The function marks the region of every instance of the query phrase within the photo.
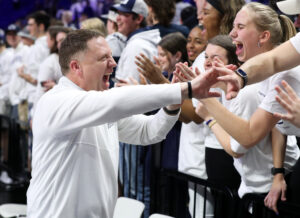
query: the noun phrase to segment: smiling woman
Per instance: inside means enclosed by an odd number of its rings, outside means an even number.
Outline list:
[[[203,31],[206,36],[207,40],[219,34],[227,34],[231,31],[233,21],[236,14],[242,7],[245,3],[245,1],[243,0],[235,0],[231,1],[227,0],[207,0],[207,1],[204,5],[203,10],[199,18],[200,23],[203,25],[204,29]]]
[[[189,60],[192,64],[193,63],[199,54],[204,50],[206,45],[206,41],[205,37],[202,33],[202,30],[200,26],[198,25],[194,27],[190,32],[187,39],[187,47],[186,45]]]
[[[258,84],[245,87],[234,100],[229,103],[226,108],[214,99],[203,100],[203,103],[209,111],[211,115],[217,122],[212,129],[219,139],[223,140],[227,138],[227,144],[231,151],[245,155],[235,161],[235,165],[242,176],[242,182],[239,191],[240,198],[246,193],[252,192],[269,193],[266,198],[265,205],[277,212],[276,204],[281,194],[283,201],[285,194],[286,186],[283,173],[279,173],[274,176],[272,185],[271,167],[284,168],[290,172],[299,156],[299,150],[296,144],[295,139],[291,138],[286,139],[285,135],[292,135],[299,134],[299,129],[286,122],[278,122],[280,119],[274,116],[274,112],[282,110],[275,98],[276,92],[273,88],[280,83],[283,78],[290,81],[295,87],[299,87],[300,83],[298,73],[300,68],[298,67],[272,77]],[[233,29],[230,34],[237,47],[236,53],[240,61],[246,61],[254,56],[271,50],[284,41],[295,34],[292,21],[283,15],[278,16],[276,12],[268,6],[257,3],[249,3],[242,8],[238,13],[234,22]],[[292,191],[288,193],[290,198],[299,199]],[[220,133],[225,130],[225,136],[220,137]],[[279,138],[285,138],[282,140],[276,140]],[[255,171],[255,177],[252,176]],[[260,178],[259,184],[257,178]],[[272,143],[270,140],[272,136]]]

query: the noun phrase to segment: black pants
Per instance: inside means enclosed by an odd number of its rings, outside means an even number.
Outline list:
[[[290,202],[300,205],[300,157],[293,168],[293,171],[290,175],[289,179],[287,182],[287,200]]]
[[[222,184],[230,188],[233,192],[237,192],[240,184],[241,179],[239,174],[234,167],[233,162],[233,158],[229,155],[222,149],[218,149],[206,148],[205,153],[205,159],[207,175],[209,181],[217,183]],[[233,214],[232,208],[234,208],[236,202],[231,198],[225,195],[220,195],[219,193],[212,191],[214,197],[215,203],[215,218],[232,218],[232,212]]]
[[[233,158],[229,155],[222,149],[218,149],[206,148],[205,151],[205,157],[206,169],[209,182],[210,181],[223,184],[229,187],[234,190],[238,190],[241,180],[239,173],[236,170],[233,164]]]

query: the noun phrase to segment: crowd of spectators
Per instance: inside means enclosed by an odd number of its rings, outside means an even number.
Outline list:
[[[158,111],[164,104],[156,102],[142,110],[142,104],[152,104],[139,96],[135,107],[134,98],[126,97],[116,102],[128,110],[120,110],[124,115],[114,114],[120,111],[108,103],[113,99],[106,98],[107,108],[93,107],[93,100],[86,96],[64,93],[75,102],[59,99],[51,112],[44,99],[50,98],[52,105],[55,101],[50,97],[62,92],[61,87],[73,87],[73,93],[85,90],[92,96],[94,91],[109,93],[115,97],[114,89],[133,95],[135,91],[146,92],[146,87],[158,87],[153,97],[166,94],[168,90],[150,84],[190,84],[217,68],[236,70],[244,63],[257,55],[270,51],[296,35],[299,27],[299,16],[286,16],[279,11],[274,1],[260,3],[241,0],[204,0],[186,1],[164,0],[82,0],[72,4],[68,10],[57,10],[53,17],[43,10],[34,12],[26,17],[25,22],[17,22],[0,31],[0,114],[17,121],[27,133],[21,145],[28,148],[24,155],[29,161],[20,160],[23,167],[34,175],[28,193],[29,213],[32,218],[53,213],[62,218],[81,202],[65,199],[57,212],[51,202],[62,200],[49,197],[55,182],[67,183],[62,179],[64,173],[71,175],[68,170],[52,175],[55,171],[51,161],[60,166],[92,171],[84,175],[101,182],[101,178],[90,175],[98,173],[94,169],[80,168],[74,157],[62,155],[70,144],[66,140],[80,144],[97,143],[113,143],[117,141],[119,147],[103,152],[100,162],[105,166],[98,166],[105,182],[99,188],[95,182],[86,182],[91,185],[87,190],[93,193],[100,209],[93,209],[84,192],[75,189],[81,186],[72,182],[72,188],[65,190],[61,187],[58,195],[67,192],[67,198],[81,198],[86,201],[78,211],[77,216],[97,213],[105,218],[111,217],[117,194],[115,187],[101,190],[106,185],[114,186],[117,181],[113,172],[101,171],[105,167],[114,171],[119,167],[119,181],[125,188],[123,194],[145,202],[146,208],[143,217],[150,217],[150,158],[153,146],[141,147],[160,142],[161,150],[161,167],[178,171],[216,183],[225,185],[238,193],[241,200],[246,193],[258,193],[266,195],[265,205],[278,214],[276,205],[279,200],[300,204],[297,182],[300,175],[294,166],[299,166],[300,150],[295,136],[300,136],[300,130],[293,125],[280,119],[276,109],[280,106],[275,88],[284,78],[297,92],[299,67],[282,73],[283,77],[274,76],[264,81],[244,88],[234,100],[229,100],[228,83],[220,82],[214,84],[209,94],[220,97],[204,99],[189,97],[176,106],[172,105]],[[199,217],[203,215],[204,189],[193,190],[190,184],[184,184],[180,191],[183,197],[177,206],[182,218],[189,217],[195,209]],[[85,72],[95,73],[90,52],[86,54],[87,60],[79,53],[91,50],[97,56],[96,47],[106,56],[95,61],[99,66],[112,71],[101,76],[101,88],[94,84],[93,77]],[[55,150],[43,147],[43,140],[37,133],[46,134],[36,127],[44,119],[43,128],[49,128],[49,135],[53,134],[52,122],[58,124],[62,131],[48,141],[47,147],[60,143],[66,146]],[[214,192],[207,192],[206,217],[227,217],[226,209],[214,208]],[[141,130],[132,127],[133,121],[120,119],[139,112],[144,114],[148,119],[139,117],[139,122],[156,129],[151,131],[146,128]],[[101,136],[115,139],[101,139],[84,129],[106,125],[107,129],[101,130]],[[3,169],[0,173],[0,183],[9,184],[14,180]],[[7,146],[1,146],[1,162],[7,162]],[[109,119],[94,115],[89,118],[88,111],[95,112],[97,108]],[[120,139],[110,131],[118,120]],[[83,157],[87,149],[79,146],[83,150],[75,155],[83,154],[79,161],[93,163]],[[167,115],[161,123],[161,133],[159,133],[157,120]],[[110,152],[116,153],[119,160],[111,160],[104,155],[112,155],[111,159],[116,158]],[[241,212],[243,217],[249,217],[248,208]],[[78,115],[76,107],[86,111]],[[43,185],[50,185],[47,190],[41,190]],[[83,45],[76,44],[76,35]],[[73,120],[75,115],[82,124]],[[103,61],[108,62],[107,66],[101,65]],[[42,200],[46,199],[43,204],[34,198]],[[90,108],[84,109],[83,102]],[[224,205],[231,203],[224,199]],[[165,102],[175,104],[175,100]],[[31,168],[31,155],[34,163]],[[90,143],[89,136],[95,140]],[[190,93],[192,88],[186,87]]]

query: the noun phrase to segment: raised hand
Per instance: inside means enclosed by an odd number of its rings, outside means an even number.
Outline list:
[[[231,70],[235,67],[231,65],[230,64],[228,68],[225,66],[217,62],[216,62],[212,68],[211,72],[210,73],[214,74],[218,74],[218,81],[221,81],[225,83],[227,87],[226,98],[228,100],[229,100],[236,97],[238,93],[241,88],[243,83],[242,78],[235,73],[234,70]]]
[[[140,56],[136,56],[136,60],[135,62],[138,67],[138,71],[144,76],[152,83],[154,84],[169,83],[169,81],[163,76],[161,66],[160,68],[159,62],[155,57],[156,63],[155,65],[149,58],[147,58],[144,54],[140,54]]]
[[[278,118],[286,120],[298,127],[300,127],[300,99],[292,88],[286,81],[282,81],[283,89],[278,86],[275,87],[275,89],[278,93],[278,96],[276,96],[276,100],[281,104],[283,108],[287,110],[287,114],[275,113],[274,112],[274,116],[278,117]]]
[[[212,86],[216,83],[218,82],[218,77],[219,75],[217,71],[214,71],[210,70],[198,76],[194,79],[191,81],[192,85],[193,97],[199,99],[213,97],[220,97],[220,93],[216,92],[211,92],[209,91]]]
[[[187,64],[188,63],[177,63],[176,66],[176,70],[172,73],[175,75],[176,75],[181,82],[185,82],[190,81],[196,77],[198,75],[200,75],[200,72],[196,66],[195,71],[195,73],[190,66],[189,68]]]

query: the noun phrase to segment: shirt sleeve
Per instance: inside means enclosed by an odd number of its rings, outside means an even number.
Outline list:
[[[84,91],[72,88],[59,90],[59,85],[45,94],[38,102],[34,116],[33,125],[33,129],[37,126],[42,129],[48,129],[48,134],[54,134],[60,136],[76,132],[83,128],[95,126],[118,121],[118,120],[137,114],[143,113],[157,109],[169,104],[181,104],[181,91],[180,84],[173,84],[171,85],[158,85],[136,86],[130,86],[118,88],[114,88],[106,91]],[[39,128],[34,130],[38,132]]]
[[[270,78],[268,82],[268,89],[265,96],[262,101],[259,107],[273,114],[273,113],[277,112],[278,113],[286,113],[286,111],[276,100],[275,96],[277,95],[277,91],[275,90],[275,86],[277,85],[282,87],[280,83],[284,80],[293,88],[298,95],[300,94],[300,84],[299,73],[300,67],[296,67],[288,71],[282,72],[275,75]]]
[[[235,138],[230,137],[230,140],[231,150],[236,153],[243,154],[247,152],[249,150],[245,148],[241,145],[239,145],[241,144],[234,139]]]
[[[297,33],[296,36],[292,37],[290,40],[291,43],[297,51],[299,54],[300,52],[300,33]]]
[[[143,115],[137,115],[122,119],[118,121],[119,139],[123,142],[130,144],[147,145],[159,142],[163,140],[174,125],[178,119],[179,113],[175,116],[168,115],[161,109],[154,115],[149,116]]]

